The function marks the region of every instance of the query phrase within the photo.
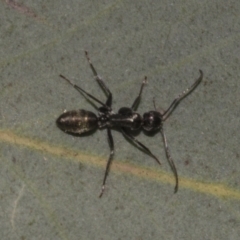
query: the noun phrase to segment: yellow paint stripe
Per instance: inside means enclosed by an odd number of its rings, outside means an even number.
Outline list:
[[[16,134],[11,131],[7,130],[2,130],[0,133],[0,141],[8,142],[14,145],[18,145],[41,151],[48,152],[48,153],[56,156],[70,158],[74,160],[85,164],[92,165],[100,167],[105,168],[106,164],[106,159],[101,158],[88,155],[77,152],[68,148],[61,147],[52,145],[41,141],[21,136]],[[236,189],[230,188],[223,184],[208,183],[204,183],[188,178],[180,177],[180,188],[185,188],[190,189],[194,191],[212,195],[216,197],[225,198],[235,199],[240,200],[240,191]],[[129,163],[121,163],[116,161],[112,164],[111,169],[112,171],[119,172],[127,173],[135,176],[149,180],[157,181],[174,185],[175,183],[174,178],[172,174],[157,170],[134,165]]]

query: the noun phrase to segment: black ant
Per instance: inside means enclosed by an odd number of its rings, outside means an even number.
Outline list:
[[[62,75],[59,76],[64,79],[76,89],[76,90],[90,98],[101,105],[98,109],[98,116],[92,112],[80,109],[80,110],[67,111],[60,115],[56,122],[57,126],[64,132],[75,135],[80,135],[84,133],[89,132],[97,128],[101,129],[106,128],[110,149],[110,153],[106,168],[101,191],[99,198],[103,195],[105,189],[105,185],[114,153],[114,143],[111,131],[112,128],[119,128],[123,135],[141,148],[148,154],[155,159],[160,166],[161,164],[157,157],[144,145],[129,132],[143,129],[147,132],[153,132],[160,131],[162,135],[166,154],[168,161],[175,176],[176,181],[174,193],[176,193],[178,189],[178,176],[176,168],[169,151],[166,137],[163,130],[163,123],[170,115],[182,99],[195,89],[201,81],[203,77],[203,73],[200,69],[200,76],[191,87],[182,92],[172,103],[168,109],[163,114],[156,110],[155,101],[154,102],[155,111],[150,111],[143,114],[143,118],[139,113],[136,112],[141,96],[144,85],[146,84],[147,78],[145,77],[141,85],[140,91],[133,103],[131,107],[123,107],[119,109],[118,113],[114,113],[111,108],[112,104],[112,94],[103,81],[103,79],[99,76],[90,59],[86,50],[85,55],[96,80],[107,96],[107,99],[105,103],[102,102],[95,97],[88,93],[80,87],[72,83],[72,82]]]

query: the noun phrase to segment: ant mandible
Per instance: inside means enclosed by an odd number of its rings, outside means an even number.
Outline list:
[[[163,122],[167,119],[183,98],[184,98],[198,86],[203,77],[203,73],[200,69],[200,77],[195,81],[193,85],[184,91],[175,99],[167,110],[163,114],[157,111],[154,103],[155,110],[144,113],[143,116],[136,112],[141,96],[143,88],[147,81],[147,77],[144,78],[138,95],[134,101],[131,107],[123,107],[119,109],[118,113],[114,113],[111,107],[112,105],[112,94],[99,75],[91,62],[87,51],[84,52],[96,80],[107,96],[106,102],[104,103],[78,86],[74,84],[68,79],[62,75],[59,76],[70,84],[78,91],[101,105],[98,109],[98,116],[92,112],[81,109],[77,110],[67,111],[60,115],[56,121],[57,126],[66,133],[75,135],[79,135],[93,130],[97,128],[101,129],[106,128],[110,150],[110,154],[107,163],[105,172],[101,191],[99,197],[103,195],[107,178],[114,153],[114,143],[111,131],[112,128],[119,128],[123,135],[141,148],[148,154],[155,159],[160,166],[161,164],[157,157],[143,144],[134,137],[130,132],[142,129],[141,128],[147,132],[153,132],[160,131],[162,135],[166,154],[168,161],[175,176],[175,188],[174,192],[176,193],[178,189],[178,174],[173,160],[171,157],[168,146],[166,137],[163,130]]]

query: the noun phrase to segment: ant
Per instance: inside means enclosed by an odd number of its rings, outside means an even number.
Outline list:
[[[99,197],[102,197],[105,189],[106,180],[109,172],[114,153],[114,143],[111,131],[114,128],[118,128],[126,138],[137,145],[149,155],[156,160],[156,161],[160,166],[161,164],[157,157],[143,144],[134,137],[131,132],[142,129],[147,132],[154,132],[158,131],[162,134],[166,155],[171,168],[174,174],[176,183],[174,192],[176,193],[178,189],[178,174],[173,160],[170,154],[166,137],[163,130],[163,122],[167,119],[183,98],[184,98],[197,87],[202,80],[203,76],[203,72],[200,69],[200,77],[195,81],[193,85],[184,91],[174,100],[166,111],[162,113],[156,110],[154,98],[153,101],[155,110],[144,113],[143,117],[138,113],[136,111],[140,101],[143,88],[147,81],[147,77],[144,78],[138,95],[134,101],[131,107],[123,107],[119,109],[118,113],[114,113],[112,109],[112,93],[105,84],[102,78],[99,76],[90,59],[86,50],[85,55],[92,71],[95,79],[107,96],[106,102],[104,103],[78,86],[74,84],[68,79],[62,75],[59,76],[64,79],[78,91],[82,94],[85,95],[96,102],[101,105],[98,109],[98,116],[94,113],[83,109],[68,111],[60,115],[56,121],[57,126],[66,133],[74,135],[80,135],[84,133],[92,131],[98,128],[101,129],[106,128],[110,150],[110,154],[107,163],[101,190]]]

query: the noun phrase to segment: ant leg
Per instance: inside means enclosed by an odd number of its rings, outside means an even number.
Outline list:
[[[163,121],[167,119],[173,111],[176,108],[180,101],[193,91],[199,84],[202,80],[203,76],[203,74],[202,70],[199,70],[200,74],[200,77],[195,81],[193,85],[185,90],[175,99],[174,100],[168,109],[164,112],[163,117]]]
[[[113,138],[111,132],[112,131],[108,128],[107,127],[108,140],[110,148],[110,153],[106,168],[103,182],[101,192],[99,196],[99,198],[101,198],[103,194],[104,193],[106,180],[108,175],[111,163],[113,158],[114,152],[114,143]]]
[[[89,63],[91,69],[93,73],[95,78],[103,90],[109,95],[112,93],[110,91],[107,87],[103,81],[103,80],[98,74],[91,61],[88,55],[88,53],[89,52],[85,51],[85,55]]]
[[[143,88],[147,81],[147,77],[145,76],[143,81],[141,85],[140,91],[137,97],[131,107],[132,110],[135,111],[136,111],[137,108],[140,101],[141,96]]]
[[[139,146],[143,149],[144,149],[147,154],[154,158],[159,165],[161,165],[161,164],[157,157],[144,145],[133,136],[129,133],[127,131],[125,128],[121,128],[122,134],[133,142]]]
[[[108,106],[96,98],[92,95],[87,92],[80,87],[74,84],[68,79],[62,75],[58,75],[65,80],[71,85],[79,92],[82,94],[83,93],[85,94],[90,98],[94,100],[103,106],[108,108],[109,110],[110,108]]]
[[[112,101],[112,94],[108,88],[103,81],[103,79],[99,76],[90,59],[88,55],[88,53],[89,52],[85,51],[85,55],[87,59],[91,69],[93,73],[96,80],[100,86],[107,95],[106,105],[109,107],[111,107]]]
[[[160,131],[162,135],[164,143],[165,152],[166,152],[167,159],[174,174],[176,182],[174,192],[175,194],[178,190],[178,176],[176,168],[173,160],[170,154],[170,152],[168,146],[166,137],[164,133],[163,129],[163,127]]]

